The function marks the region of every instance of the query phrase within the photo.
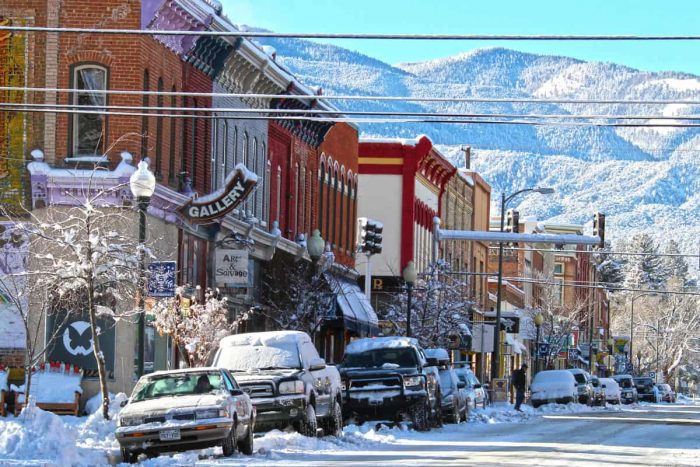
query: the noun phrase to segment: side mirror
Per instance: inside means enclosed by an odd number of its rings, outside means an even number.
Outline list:
[[[126,406],[128,404],[129,400],[130,399],[127,399],[120,402],[120,407],[122,408]]]
[[[458,388],[461,389],[465,388],[466,387],[466,383],[462,381],[459,381],[457,385]]]
[[[238,389],[233,389],[229,391],[232,396],[240,396],[244,394],[244,393],[242,390]]]
[[[324,359],[319,357],[317,358],[312,359],[309,365],[309,369],[312,371],[321,370],[325,368],[326,368],[326,363]]]
[[[476,389],[482,388],[482,385],[478,383],[473,386],[475,390]]]

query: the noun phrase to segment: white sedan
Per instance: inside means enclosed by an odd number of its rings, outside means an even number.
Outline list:
[[[610,378],[600,378],[599,381],[605,397],[605,402],[613,404],[621,404],[621,389],[618,383],[614,379]]]

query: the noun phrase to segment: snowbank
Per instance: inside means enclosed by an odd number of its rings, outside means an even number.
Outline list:
[[[32,375],[31,390],[31,395],[37,402],[44,403],[72,403],[75,399],[75,392],[82,393],[81,382],[81,374],[68,374],[46,371],[41,371]],[[24,395],[25,385],[18,387],[12,385],[12,389],[23,394],[18,395],[19,402],[24,402]]]

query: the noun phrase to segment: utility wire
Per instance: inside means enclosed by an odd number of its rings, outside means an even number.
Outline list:
[[[371,33],[287,33],[260,31],[203,31],[181,30],[150,30],[128,29],[79,28],[24,26],[0,26],[0,31],[27,32],[62,33],[82,34],[86,33],[95,34],[108,34],[172,36],[231,37],[323,39],[393,40],[461,41],[693,41],[700,40],[700,36],[694,35],[518,35],[450,34],[393,34]]]
[[[643,128],[700,128],[700,123],[677,123],[673,122],[663,123],[612,123],[548,121],[544,119],[540,121],[532,120],[481,120],[456,117],[450,118],[440,118],[410,117],[403,118],[393,117],[382,118],[374,117],[358,118],[348,118],[342,116],[343,112],[332,112],[340,117],[325,116],[317,117],[304,115],[260,116],[261,115],[229,116],[172,114],[159,114],[158,117],[169,118],[201,118],[208,119],[273,120],[307,121],[335,123],[435,123],[458,124],[503,125],[528,126],[588,127]],[[128,116],[155,117],[155,113],[147,112],[118,112],[106,110],[99,110],[104,106],[96,106],[91,110],[63,109],[50,104],[51,108],[36,108],[31,104],[21,104],[17,107],[0,104],[0,110],[34,113],[53,113]],[[213,112],[210,108],[203,108],[199,112]],[[279,113],[289,113],[284,110]],[[310,112],[314,114],[318,112]]]
[[[508,281],[513,282],[528,283],[538,285],[549,285],[561,287],[596,289],[604,289],[613,292],[627,291],[634,292],[656,293],[660,295],[664,294],[681,295],[700,296],[700,292],[676,291],[634,288],[618,287],[610,287],[603,285],[606,283],[599,283],[599,285],[577,284],[570,284],[551,281],[543,281],[534,279],[526,278],[513,277],[508,279]]]
[[[648,256],[671,257],[700,257],[700,254],[670,253],[656,253],[634,252],[595,250],[569,250],[547,249],[525,248],[514,247],[505,249],[510,250],[539,252],[564,254],[598,254],[622,256]],[[496,250],[498,246],[489,246],[489,249]]]
[[[615,120],[660,120],[677,121],[681,120],[700,121],[700,115],[680,115],[676,116],[654,115],[588,115],[558,114],[511,114],[447,112],[382,111],[347,111],[312,109],[248,108],[220,107],[205,107],[159,106],[155,105],[141,106],[118,105],[110,104],[95,106],[88,106],[80,104],[56,104],[0,102],[0,105],[15,107],[67,109],[85,109],[91,107],[114,110],[149,111],[153,110],[152,115],[157,116],[164,112],[198,112],[207,111],[228,114],[277,114],[310,115],[378,116],[385,116],[451,118],[499,118],[530,119]]]
[[[219,97],[242,98],[315,100],[379,101],[422,102],[450,102],[473,103],[546,103],[575,104],[657,105],[679,104],[692,105],[700,105],[700,100],[662,99],[635,100],[605,99],[575,99],[553,98],[500,98],[478,97],[427,97],[360,95],[307,95],[285,94],[210,92],[135,90],[113,90],[97,89],[88,91],[92,94],[119,95],[143,95],[189,97]],[[0,86],[0,91],[17,91],[50,93],[77,93],[84,92],[86,90],[66,88]]]

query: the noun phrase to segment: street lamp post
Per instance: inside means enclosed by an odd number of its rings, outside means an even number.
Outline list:
[[[503,261],[503,242],[499,242],[499,252],[497,284],[496,321],[494,335],[494,343],[493,356],[491,364],[491,381],[497,379],[499,375],[500,359],[500,333],[501,311],[502,293]],[[518,191],[506,197],[502,192],[501,201],[500,233],[504,231],[505,209],[508,202],[518,195],[528,192],[537,192],[541,194],[550,194],[555,191],[551,188],[542,187],[544,188],[529,188]]]
[[[403,271],[403,278],[406,284],[407,288],[407,308],[406,331],[406,336],[411,338],[411,325],[412,303],[412,290],[413,286],[417,279],[417,272],[413,261],[409,261]]]
[[[539,369],[539,361],[540,347],[539,349],[540,341],[540,333],[541,327],[544,321],[544,317],[540,312],[535,316],[534,320],[536,328],[536,341],[535,362],[533,376],[538,373]]]
[[[315,229],[312,233],[311,237],[307,240],[307,249],[310,257],[312,261],[311,278],[316,274],[317,265],[320,258],[324,252],[325,248],[325,243],[318,229]]]
[[[137,376],[141,377],[144,373],[145,343],[145,321],[144,298],[146,293],[145,272],[145,252],[146,226],[146,212],[152,196],[155,190],[156,182],[155,177],[152,172],[148,169],[148,163],[144,161],[140,161],[136,170],[130,178],[130,187],[133,195],[137,201],[139,213],[139,253],[138,257],[139,263],[139,297],[138,302],[139,312],[137,328]]]

